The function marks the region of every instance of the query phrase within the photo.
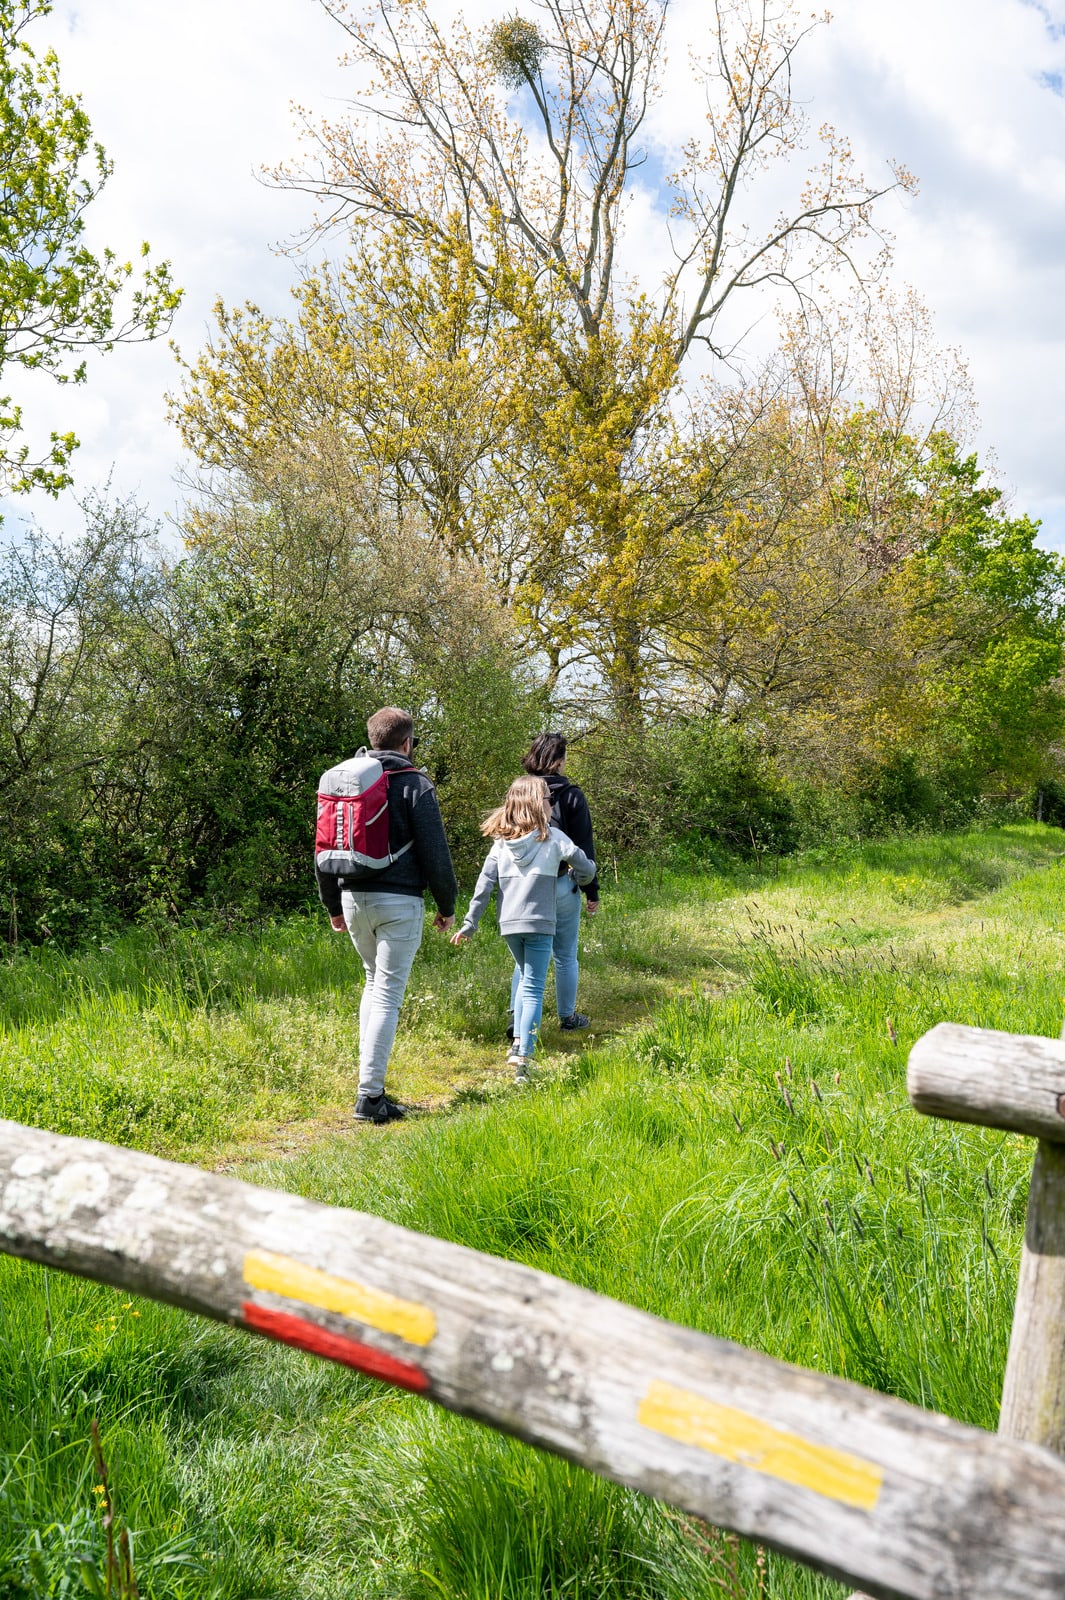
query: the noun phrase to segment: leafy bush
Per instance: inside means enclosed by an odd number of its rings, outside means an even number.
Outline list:
[[[747,731],[713,718],[694,718],[662,725],[604,724],[574,743],[572,767],[588,797],[600,846],[609,852],[644,852],[668,841],[683,841],[703,847],[740,855],[787,852],[798,843],[792,803],[781,778],[755,740]]]
[[[169,918],[189,907],[237,908],[251,917],[302,906],[315,894],[311,866],[315,788],[320,772],[364,744],[367,715],[384,703],[408,706],[420,727],[420,756],[438,784],[445,820],[461,863],[470,869],[480,854],[479,820],[509,782],[541,712],[515,648],[507,617],[476,588],[476,573],[437,560],[413,532],[403,546],[404,573],[352,577],[337,553],[359,566],[354,534],[309,516],[302,524],[247,513],[224,538],[196,542],[176,565],[156,546],[136,507],[89,506],[89,527],[80,540],[50,542],[35,536],[0,558],[0,932],[12,946],[54,938],[66,947],[131,920]]]

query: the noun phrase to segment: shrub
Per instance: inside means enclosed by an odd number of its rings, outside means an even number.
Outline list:
[[[657,726],[605,723],[574,744],[572,767],[589,799],[600,848],[615,852],[648,851],[667,841],[680,841],[737,854],[783,853],[795,847],[797,836],[793,805],[769,757],[747,731],[713,718],[691,718]]]

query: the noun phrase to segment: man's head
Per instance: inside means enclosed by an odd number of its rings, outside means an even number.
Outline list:
[[[383,707],[368,718],[367,729],[371,749],[403,752],[406,742],[413,739],[413,721],[409,713],[394,707]]]

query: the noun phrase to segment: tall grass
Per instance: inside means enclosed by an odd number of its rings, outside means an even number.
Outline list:
[[[455,1111],[360,1136],[326,1134],[295,1159],[266,1161],[242,1174],[530,1263],[671,1318],[992,1428],[1005,1356],[1031,1152],[1018,1137],[918,1118],[906,1105],[903,1063],[912,1040],[941,1018],[1056,1035],[1064,1008],[1061,834],[1015,827],[983,835],[898,841],[741,883],[662,876],[590,924],[582,990],[595,1014],[640,1015],[678,972],[685,992],[657,1001],[643,1025],[585,1050],[552,1035],[539,1081],[522,1096],[505,1086],[496,1052],[507,976],[499,941],[489,937],[458,959],[428,944],[404,1041],[414,1057],[480,1064],[479,1088]],[[0,1419],[0,1573],[26,1574],[35,1537],[46,1542],[55,1571],[93,1532],[88,1421],[99,1414],[147,1595],[501,1600],[536,1596],[668,1600],[828,1597],[837,1586],[557,1461],[344,1372],[88,1285],[8,1262],[0,1273],[0,1352],[14,1404]],[[350,953],[295,922],[205,954],[206,1003],[185,996],[189,1031],[173,1054],[191,1064],[199,1040],[262,1024],[272,1005],[291,1004],[300,1020],[287,1049],[295,1073],[305,1037],[324,1037],[350,1007]],[[66,1011],[40,971],[5,978],[23,986],[22,1048],[62,1028],[152,1034],[164,1001],[132,958],[121,983],[99,955],[95,1013],[69,988]],[[158,1079],[159,1108],[136,1124],[146,1144],[165,1128],[170,1086]],[[235,1114],[210,1109],[204,1113],[230,1155]],[[235,1082],[245,1118],[264,1081],[252,1071]],[[311,1114],[323,1081],[315,1064],[298,1090]],[[8,1580],[10,1593],[64,1593],[21,1578]],[[111,1115],[95,1089],[86,1118]],[[178,945],[176,975],[192,960]]]

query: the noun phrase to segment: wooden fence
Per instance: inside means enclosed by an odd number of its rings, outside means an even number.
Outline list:
[[[116,1147],[0,1122],[0,1249],[224,1321],[371,1374],[780,1551],[877,1596],[936,1600],[1063,1600],[1065,1588],[1065,1462],[1059,1457],[1065,1412],[1062,1299],[1065,1226],[1065,1045],[941,1024],[911,1054],[910,1091],[918,1110],[1035,1133],[1039,1140],[1001,1433],[992,1435],[891,1398],[666,1322],[527,1267],[403,1229],[371,1216],[327,1206]]]

